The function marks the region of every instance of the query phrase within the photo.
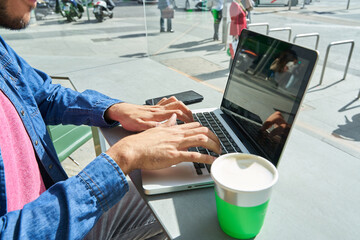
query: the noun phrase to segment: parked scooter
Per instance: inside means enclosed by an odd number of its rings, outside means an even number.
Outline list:
[[[64,15],[70,23],[72,21],[76,21],[75,19],[76,17],[80,19],[82,16],[83,11],[84,13],[84,9],[82,5],[75,0],[62,0],[63,5],[62,8],[62,15]]]
[[[93,13],[94,13],[96,19],[100,22],[102,22],[104,18],[105,17],[113,18],[113,14],[112,10],[114,9],[115,5],[112,1],[113,0],[95,0],[94,3]]]

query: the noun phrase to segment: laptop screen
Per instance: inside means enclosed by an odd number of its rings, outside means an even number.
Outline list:
[[[264,35],[244,29],[241,34],[222,102],[221,106],[221,110],[231,116],[231,118],[247,137],[253,147],[264,157],[270,160],[276,166],[279,159],[289,132],[301,103],[304,94],[317,59],[317,52],[313,50],[308,49]]]

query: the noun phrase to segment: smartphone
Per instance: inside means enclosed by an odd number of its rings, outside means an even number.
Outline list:
[[[173,94],[160,97],[158,97],[146,100],[145,103],[147,105],[156,105],[161,99],[165,97],[168,98],[172,96],[175,96],[178,100],[183,102],[186,105],[194,103],[200,102],[203,100],[203,96],[196,92],[192,90],[188,90],[190,91],[186,91],[179,93]]]

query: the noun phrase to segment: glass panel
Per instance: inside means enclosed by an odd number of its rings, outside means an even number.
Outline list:
[[[174,9],[174,18],[166,19],[161,20],[161,8],[166,5],[166,0],[160,0],[160,2],[154,3],[144,3],[147,32],[147,40],[149,57],[180,73],[198,80],[209,80],[211,74],[211,79],[224,79],[213,83],[218,84],[223,90],[227,77],[230,58],[225,49],[225,43],[228,34],[222,34],[225,32],[227,25],[226,17],[223,10],[223,16],[222,21],[218,24],[219,32],[219,40],[214,41],[214,20],[211,12],[206,8],[206,3],[198,0],[170,0],[171,4],[170,8]],[[174,30],[170,33],[168,30]]]

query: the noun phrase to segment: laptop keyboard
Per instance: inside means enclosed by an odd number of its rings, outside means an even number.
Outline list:
[[[193,114],[194,120],[198,122],[203,126],[207,127],[215,133],[219,139],[221,144],[221,155],[228,153],[241,152],[240,148],[237,146],[235,142],[225,128],[224,128],[219,120],[213,112],[202,112]],[[211,166],[212,165],[200,163],[194,163],[195,170],[199,176],[203,174],[202,170],[207,170],[210,174]],[[187,150],[190,151],[199,152],[203,154],[208,154],[218,158],[218,154],[202,147],[192,147]],[[178,124],[182,124],[179,121]]]

